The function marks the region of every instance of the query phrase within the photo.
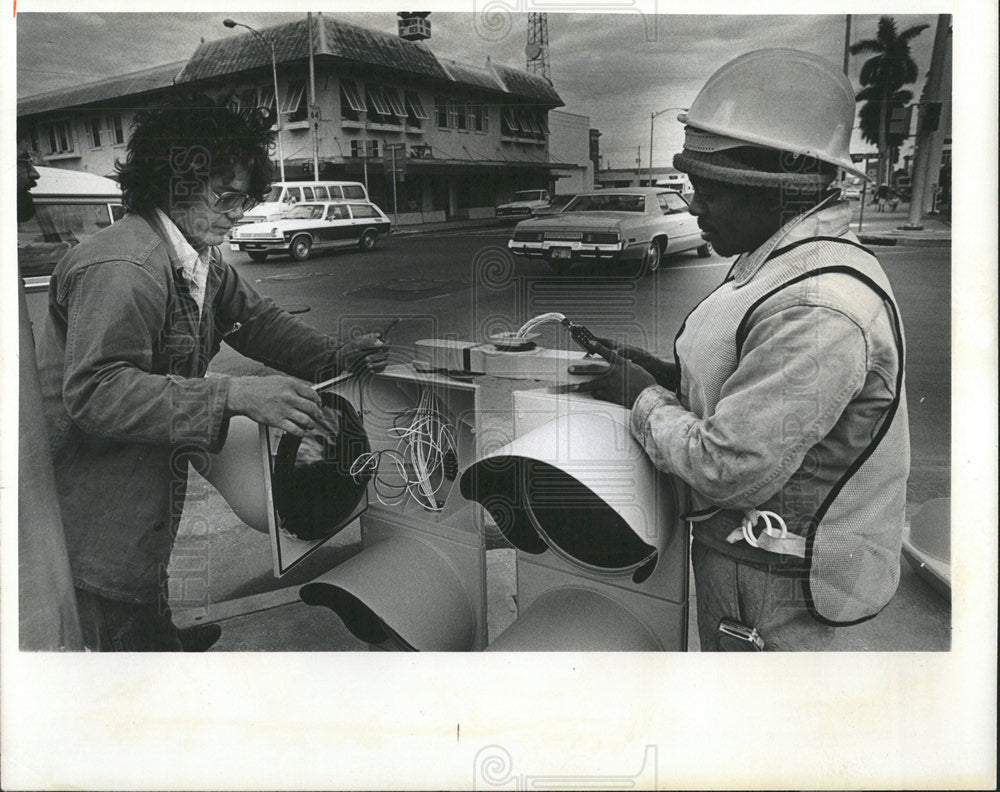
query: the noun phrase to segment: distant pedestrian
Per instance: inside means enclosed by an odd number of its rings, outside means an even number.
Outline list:
[[[890,190],[888,201],[889,207],[889,211],[894,212],[896,211],[898,207],[900,202],[900,198],[898,194],[895,190]]]
[[[881,213],[886,211],[888,199],[889,199],[890,191],[887,183],[882,183],[878,188],[875,195],[876,201],[876,211]]]

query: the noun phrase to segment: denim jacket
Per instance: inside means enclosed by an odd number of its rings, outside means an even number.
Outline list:
[[[726,280],[689,314],[675,342],[675,356],[682,372],[677,395],[657,385],[643,390],[633,407],[630,427],[656,466],[688,482],[696,508],[706,520],[693,526],[695,540],[748,562],[806,570],[815,615],[837,624],[873,616],[897,588],[909,450],[905,396],[902,385],[902,338],[891,290],[878,262],[860,247],[848,228],[850,208],[842,202],[794,219],[759,249],[738,259]],[[804,558],[788,558],[729,539],[748,510],[767,510],[781,515],[792,532],[806,538]]]
[[[230,379],[223,376],[204,376],[223,339],[236,350],[267,365],[314,382],[338,373],[338,342],[297,320],[260,295],[213,251],[201,316],[177,261],[150,222],[138,215],[130,215],[72,249],[58,264],[50,282],[47,318],[40,338],[38,358],[43,401],[67,543],[75,585],[107,597],[132,602],[152,602],[160,595],[184,502],[189,459],[219,450],[225,441],[228,423],[225,412]]]

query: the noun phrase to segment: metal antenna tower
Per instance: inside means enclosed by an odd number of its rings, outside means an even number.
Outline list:
[[[551,84],[551,80],[548,53],[548,42],[547,13],[539,12],[529,12],[528,17],[528,23],[527,44],[525,49],[526,59],[526,68],[529,72],[540,75]]]

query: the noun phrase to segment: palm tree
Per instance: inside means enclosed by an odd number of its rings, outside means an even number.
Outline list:
[[[876,37],[855,42],[850,48],[851,54],[874,54],[862,66],[859,77],[863,90],[856,95],[856,100],[865,102],[860,111],[860,124],[863,138],[878,145],[879,157],[879,183],[887,181],[887,156],[890,144],[888,130],[888,124],[891,106],[900,106],[913,99],[910,91],[900,91],[903,85],[914,83],[918,76],[918,69],[910,54],[910,42],[930,25],[926,24],[915,25],[898,34],[895,19],[883,15],[879,20]]]

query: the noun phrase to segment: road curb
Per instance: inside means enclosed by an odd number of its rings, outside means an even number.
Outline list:
[[[507,224],[500,222],[486,222],[479,224],[447,226],[423,227],[405,227],[401,229],[394,229],[390,235],[394,237],[401,236],[409,236],[425,234],[443,231],[452,232],[466,230],[480,230],[490,228],[503,229],[507,227]]]
[[[862,244],[877,246],[933,247],[949,247],[951,243],[951,236],[943,237],[925,238],[887,235],[872,235],[862,234],[858,237]]]

